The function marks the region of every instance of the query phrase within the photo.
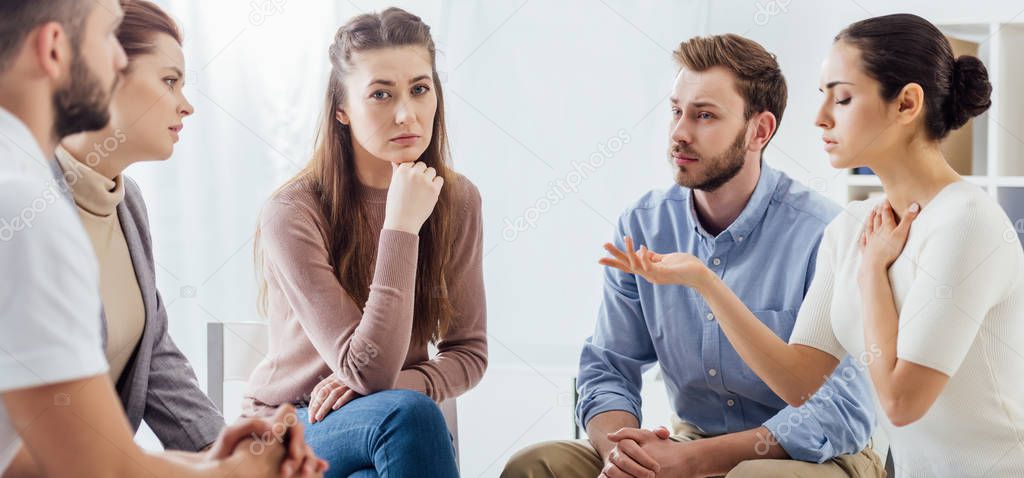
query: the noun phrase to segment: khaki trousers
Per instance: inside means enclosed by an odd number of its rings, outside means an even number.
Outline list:
[[[544,442],[530,446],[513,455],[501,474],[501,478],[597,478],[605,464],[587,439]],[[885,467],[870,446],[858,454],[840,456],[821,464],[788,459],[759,459],[744,461],[730,471],[725,478],[820,478],[886,478]],[[673,425],[674,432],[670,439],[677,441],[690,441],[708,437],[691,424],[676,421]]]

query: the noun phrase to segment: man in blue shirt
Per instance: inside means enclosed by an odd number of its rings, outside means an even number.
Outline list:
[[[874,402],[860,360],[846,359],[817,395],[800,408],[789,407],[745,364],[723,334],[705,301],[691,289],[679,286],[654,285],[639,276],[606,267],[603,302],[594,335],[585,342],[580,361],[577,421],[587,430],[588,440],[546,442],[521,450],[508,462],[502,477],[621,477],[688,476],[769,477],[775,476],[882,477],[885,469],[868,445],[875,421]],[[762,162],[762,152],[775,133],[786,103],[786,82],[773,55],[753,41],[734,35],[693,38],[673,52],[680,69],[671,98],[670,153],[677,185],[664,192],[649,192],[621,215],[613,242],[618,249],[631,251],[641,246],[658,253],[687,252],[705,262],[780,338],[789,339],[800,305],[813,277],[817,249],[826,225],[842,210],[837,205]],[[641,373],[658,362],[678,420],[671,435],[667,429],[641,430]]]

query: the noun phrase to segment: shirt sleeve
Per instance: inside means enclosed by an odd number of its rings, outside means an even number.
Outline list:
[[[934,369],[951,376],[957,371],[971,347],[989,311],[1006,297],[1018,278],[1023,266],[1019,244],[1015,241],[1006,241],[1004,232],[1013,229],[1004,215],[997,214],[984,204],[965,205],[960,213],[929,234],[915,262],[917,271],[899,312],[900,328],[897,341],[897,357]]]
[[[0,276],[0,354],[0,392],[89,377],[104,373],[108,367],[102,349],[98,265],[82,226],[69,201],[52,185],[44,188],[42,182],[24,181],[7,181],[0,189],[0,262],[5,270]]]
[[[840,455],[857,453],[866,447],[873,431],[876,418],[873,393],[863,372],[853,357],[847,356],[813,397],[799,407],[787,406],[763,424],[793,459],[810,462],[822,463]]]
[[[801,344],[821,350],[841,360],[848,354],[835,335],[832,327],[831,312],[835,275],[835,229],[837,222],[843,220],[842,215],[826,228],[818,250],[813,272],[813,279],[802,303],[789,341],[792,344]]]
[[[578,381],[579,399],[576,411],[578,423],[584,428],[595,415],[614,410],[630,412],[642,423],[641,402],[642,371],[658,359],[645,321],[635,276],[610,267],[605,267],[603,299],[594,334],[585,341],[581,355]],[[623,223],[625,219],[621,218],[613,242],[620,249],[625,249],[623,239],[627,233]]]

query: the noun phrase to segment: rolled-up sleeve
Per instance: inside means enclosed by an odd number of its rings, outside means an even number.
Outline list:
[[[585,341],[581,355],[578,382],[579,400],[576,410],[577,421],[584,428],[595,415],[612,410],[626,411],[634,415],[638,421],[642,421],[640,394],[643,370],[655,362],[657,358],[644,317],[635,276],[610,267],[605,267],[603,299],[594,334]],[[613,241],[620,249],[624,249],[623,238],[627,233],[621,218]]]
[[[810,462],[822,463],[840,455],[857,453],[866,447],[873,431],[876,418],[873,403],[872,392],[862,371],[854,357],[847,356],[839,365],[833,374],[811,399],[799,407],[786,407],[763,424],[793,459]]]

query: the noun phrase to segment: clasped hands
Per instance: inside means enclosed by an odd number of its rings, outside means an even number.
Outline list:
[[[636,478],[681,477],[686,478],[697,477],[693,473],[695,456],[688,442],[678,442],[669,439],[670,433],[664,426],[653,430],[634,428],[623,428],[606,436],[614,444],[614,448],[609,452],[599,478]]]

